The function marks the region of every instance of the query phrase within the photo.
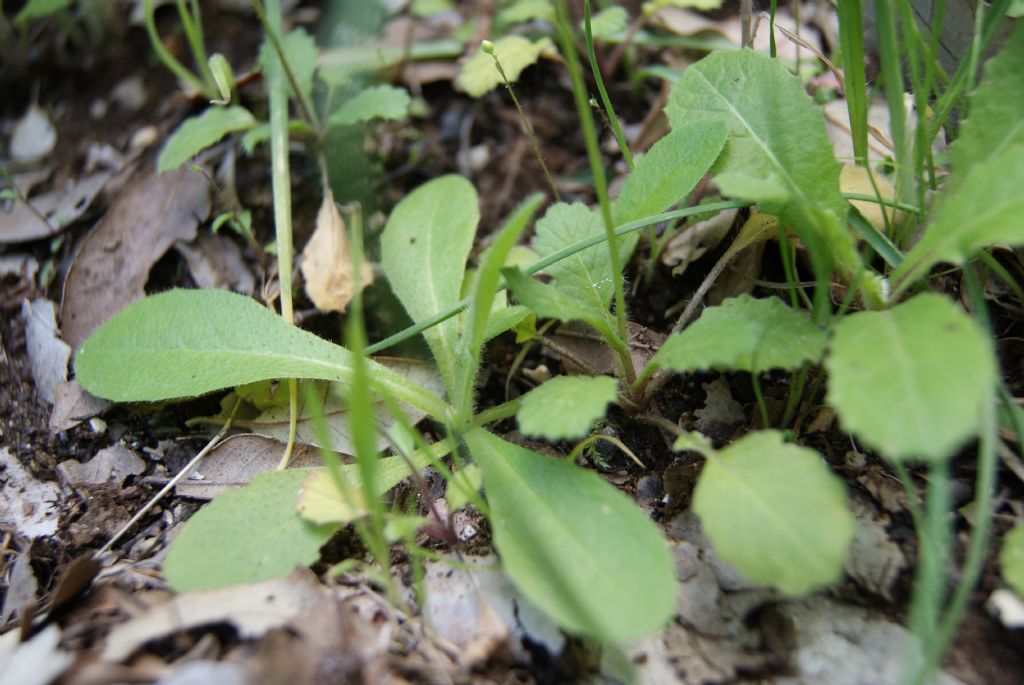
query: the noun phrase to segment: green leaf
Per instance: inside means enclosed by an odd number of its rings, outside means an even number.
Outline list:
[[[407,117],[411,100],[405,89],[387,85],[380,85],[363,90],[347,101],[328,118],[328,126],[343,125],[352,125],[377,119],[390,120],[400,120]]]
[[[1024,597],[1024,525],[1017,525],[1005,536],[999,558],[1002,577],[1016,594],[1020,597]]]
[[[607,245],[602,243],[578,252],[547,267],[545,272],[551,276],[555,287],[581,307],[586,307],[592,316],[604,317],[609,307],[614,289],[613,275]],[[597,235],[604,235],[605,231],[600,215],[581,203],[552,205],[536,225],[534,246],[541,257],[546,257],[569,246]],[[625,258],[631,253],[636,240],[634,232],[627,243],[620,242],[621,252]]]
[[[635,167],[628,177],[614,205],[615,223],[620,225],[663,212],[676,203],[686,198],[711,167],[722,151],[726,141],[727,129],[721,121],[710,120],[691,124],[680,125],[659,141],[644,155],[637,160]]]
[[[594,14],[591,18],[591,32],[594,40],[607,40],[622,34],[626,27],[630,16],[624,8],[613,5]],[[579,30],[583,31],[583,22],[581,21]]]
[[[1020,117],[1024,109],[1024,24],[1020,24],[1004,45],[998,55],[986,63],[983,78],[970,97],[970,114],[962,124],[957,138],[951,147],[953,169],[957,177],[962,178],[973,168],[1016,144],[1024,144],[1024,118]]]
[[[509,443],[479,428],[464,435],[471,453],[482,469],[496,546],[509,577],[530,601],[566,629],[607,641],[621,642],[642,637],[660,629],[675,611],[676,587],[673,562],[661,533],[631,500],[596,475],[564,460],[553,459]]]
[[[187,119],[179,126],[167,141],[160,154],[158,162],[158,170],[162,173],[176,169],[198,153],[216,143],[229,133],[250,129],[257,125],[257,121],[249,111],[239,105],[228,107],[210,107],[201,115]]]
[[[721,306],[706,309],[700,318],[683,331],[669,338],[656,354],[649,364],[681,372],[712,369],[744,371],[758,373],[773,369],[797,369],[805,363],[820,360],[826,341],[825,332],[801,313],[794,311],[777,298],[755,299],[745,295],[724,301]]]
[[[382,267],[395,293],[413,320],[418,322],[440,312],[459,301],[466,261],[473,242],[479,217],[477,192],[470,182],[461,176],[448,175],[433,180],[417,188],[394,208],[381,237]],[[431,349],[447,388],[455,388],[460,319],[453,317],[425,331],[423,335]]]
[[[221,53],[216,53],[208,59],[208,67],[217,88],[220,98],[213,101],[213,104],[222,105],[226,105],[231,102],[232,93],[235,88],[235,79],[233,71],[227,59]]]
[[[282,42],[282,47],[285,57],[299,87],[308,102],[312,100],[312,91],[313,77],[317,67],[318,50],[315,41],[310,35],[300,28],[292,31],[285,36]],[[277,58],[278,54],[272,44],[264,40],[260,52],[260,62],[266,70],[270,56]],[[289,81],[289,90],[291,85]]]
[[[153,401],[201,395],[217,390],[275,378],[311,378],[348,382],[351,376],[351,356],[349,351],[291,325],[250,298],[221,290],[172,290],[141,300],[115,315],[83,344],[75,358],[76,379],[93,395],[117,401]],[[436,417],[444,416],[444,402],[379,363],[370,362],[375,384],[397,398]]]
[[[500,62],[509,83],[515,83],[522,71],[536,62],[542,53],[554,49],[550,38],[544,37],[536,41],[532,41],[520,35],[507,35],[493,42],[494,54]],[[493,57],[479,48],[465,63],[455,82],[457,88],[474,98],[478,98],[503,83]]]
[[[286,577],[297,565],[308,566],[318,559],[320,548],[338,526],[317,526],[300,517],[295,507],[298,490],[310,472],[307,468],[259,473],[245,488],[224,492],[195,514],[171,544],[163,569],[168,584],[178,593]]]
[[[586,437],[595,421],[604,416],[608,405],[616,401],[619,382],[608,376],[559,376],[549,380],[522,397],[517,419],[520,430],[523,434],[532,437],[540,437],[553,441]]]
[[[32,19],[49,16],[70,6],[72,0],[29,0],[14,18],[15,24],[22,26]]]
[[[741,171],[728,171],[718,174],[715,178],[715,182],[723,196],[755,202],[767,203],[775,205],[787,203],[791,198],[791,194],[779,177],[773,174],[763,177],[752,176]]]
[[[708,458],[694,493],[693,507],[717,553],[752,581],[776,587],[789,595],[801,595],[838,579],[855,529],[854,520],[847,507],[845,488],[815,451],[783,442],[782,434],[775,431],[761,431],[749,435]]]
[[[602,314],[595,311],[589,303],[581,302],[567,296],[559,288],[542,283],[527,276],[517,269],[504,269],[502,273],[514,297],[540,317],[558,319],[562,321],[582,321],[592,326],[608,341],[619,339],[606,313]]]
[[[841,194],[839,183],[840,170],[827,137],[822,112],[806,92],[801,82],[777,61],[750,50],[716,52],[687,68],[682,78],[673,88],[666,111],[672,128],[699,122],[719,122],[727,125],[728,137],[725,147],[714,168],[715,173],[738,172],[750,178],[777,178],[788,191],[790,199],[781,203],[774,183],[764,187],[771,191],[764,197],[746,197],[760,202],[762,211],[779,215],[794,227],[817,258],[834,260],[849,274],[860,273],[861,262],[854,240],[845,227],[847,204]]]
[[[938,294],[922,294],[889,310],[858,313],[843,319],[836,327],[826,365],[829,375],[828,402],[836,411],[845,429],[887,458],[898,461],[916,459],[939,461],[949,457],[977,431],[980,402],[993,390],[996,368],[991,345],[971,318],[953,302]]]
[[[959,187],[941,201],[931,222],[918,242],[905,256],[904,260],[892,275],[898,293],[906,289],[939,263],[963,264],[980,250],[997,243],[1003,243],[1015,248],[1024,244],[1024,180],[1024,145],[1015,145],[969,170]]]

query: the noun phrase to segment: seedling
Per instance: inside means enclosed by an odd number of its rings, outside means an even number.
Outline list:
[[[656,630],[671,616],[675,589],[671,559],[659,530],[629,500],[590,471],[510,443],[487,426],[516,415],[521,431],[554,441],[583,439],[613,401],[635,412],[645,411],[661,376],[705,370],[797,373],[820,363],[829,375],[827,402],[850,435],[888,460],[907,483],[906,463],[925,465],[930,481],[925,509],[916,512],[923,544],[910,622],[925,643],[925,661],[913,679],[925,680],[951,639],[984,560],[995,473],[997,393],[1018,427],[1024,423],[1000,381],[980,285],[969,263],[995,243],[1023,246],[1024,139],[1015,117],[1024,87],[1024,29],[1019,28],[987,69],[952,151],[952,172],[917,242],[899,225],[892,240],[870,232],[866,250],[848,226],[860,224],[843,193],[821,115],[797,79],[776,61],[746,50],[713,54],[688,68],[673,89],[666,112],[673,130],[638,160],[616,200],[611,202],[565,3],[557,2],[555,20],[570,73],[599,205],[553,203],[535,224],[537,262],[526,268],[506,267],[508,255],[540,207],[540,198],[531,198],[509,217],[467,281],[466,263],[479,222],[478,197],[470,182],[458,176],[439,177],[414,190],[395,207],[382,234],[382,269],[415,326],[367,347],[357,305],[348,323],[347,349],[300,330],[250,300],[221,291],[174,291],[147,298],[112,318],[79,350],[75,367],[81,384],[97,395],[121,401],[169,400],[276,378],[333,380],[343,389],[356,442],[357,468],[331,467],[321,508],[303,498],[303,515],[324,526],[365,516],[374,557],[386,565],[388,540],[409,538],[409,519],[389,517],[404,533],[383,534],[390,520],[378,496],[407,472],[377,457],[371,402],[412,405],[445,428],[447,439],[430,447],[392,410],[406,437],[393,440],[414,469],[450,454],[465,482],[457,487],[463,502],[476,499],[479,474],[503,567],[524,594],[566,629],[616,645]],[[695,452],[706,460],[693,505],[719,555],[751,579],[797,596],[837,580],[854,528],[844,487],[818,454],[772,430],[758,431],[720,449],[669,424],[679,434],[675,449]],[[774,227],[741,233],[733,249],[792,230],[806,249],[816,280],[809,312],[799,309],[795,282],[789,306],[780,299],[733,298],[683,321],[647,364],[635,370],[628,345],[623,273],[641,228],[688,215],[754,204]],[[480,410],[475,390],[484,345],[530,316],[587,323],[613,349],[618,375],[549,381],[520,399]],[[946,601],[944,564],[951,538],[947,523],[950,456],[972,439],[979,439],[975,523],[961,581]],[[366,355],[422,332],[444,383],[444,398]],[[907,135],[894,135],[900,205],[919,218],[925,154],[914,154]],[[962,267],[977,319],[943,295],[926,292],[928,273],[942,262]],[[288,472],[262,478],[247,496],[293,502],[300,478]],[[667,211],[686,198],[708,171],[728,202]],[[282,530],[304,542],[294,555],[302,563],[331,530],[289,520]],[[272,121],[275,160],[285,153],[287,112],[278,99]],[[199,515],[187,531],[194,540],[216,536],[216,515]],[[201,557],[172,549],[190,561],[189,587],[205,585]],[[1019,535],[1013,534],[1003,562],[1016,583]],[[849,291],[838,310],[830,300],[830,286],[838,279]],[[921,121],[912,140],[931,142],[934,122]],[[553,409],[581,392],[588,397],[561,414]],[[287,195],[274,193],[281,220],[287,221]],[[889,45],[881,54],[887,75],[896,56]],[[286,80],[278,72],[270,93],[283,93]],[[979,45],[992,24],[979,22]],[[857,297],[863,310],[848,314]],[[506,286],[519,305],[508,305]]]

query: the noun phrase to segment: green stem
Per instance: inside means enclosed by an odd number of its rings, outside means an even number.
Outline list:
[[[170,71],[176,75],[180,80],[186,82],[197,91],[208,97],[216,97],[215,91],[208,92],[203,82],[176,59],[165,47],[157,31],[155,20],[155,14],[153,6],[153,0],[146,0],[145,11],[145,19],[146,29],[152,46],[158,57]]]
[[[912,630],[919,638],[922,644],[929,644],[934,637],[946,587],[946,561],[948,557],[950,540],[948,519],[951,508],[951,483],[948,463],[943,461],[930,465],[922,527],[918,529],[918,562],[911,605],[909,622]]]
[[[604,108],[609,120],[621,152],[629,170],[632,171],[634,167],[634,161],[622,131],[620,123],[611,103],[605,87],[600,69],[596,58],[591,23],[591,9],[589,0],[584,0],[584,21],[587,51],[591,68]]]
[[[571,26],[565,0],[558,0],[556,4],[557,26],[563,54],[568,63],[569,72],[572,80],[574,97],[578,116],[581,124],[589,163],[594,182],[605,230],[610,264],[612,269],[615,294],[615,310],[619,337],[624,341],[628,340],[627,317],[621,259],[613,221],[605,174],[601,159],[599,144],[582,76],[582,70],[572,37]],[[619,360],[627,384],[633,384],[636,374],[631,357],[627,350],[624,355],[620,350]]]
[[[269,14],[273,14],[275,5],[278,11],[277,19],[272,22],[268,20],[268,13],[265,9],[261,0],[251,0],[253,7],[257,14],[278,57],[279,63],[283,69],[285,75],[306,120],[316,131],[321,131],[321,124],[313,106],[305,92],[301,88],[288,60],[279,36],[283,33],[283,22],[281,21],[279,0],[267,0],[267,8],[269,8]]]
[[[201,16],[197,2],[192,0],[191,9],[185,5],[185,0],[177,0],[177,7],[180,19],[195,63],[205,85],[205,92],[217,92],[216,84],[209,67],[205,49],[201,20]]]
[[[681,209],[647,217],[622,225],[614,231],[615,236],[619,237],[655,224],[706,212],[718,212],[726,209],[746,207],[751,203],[740,201],[726,201]],[[406,340],[458,314],[468,306],[470,298],[464,298],[440,312],[367,347],[366,354],[375,354]],[[560,261],[607,240],[607,235],[597,235],[564,248],[546,257],[523,269],[524,273],[528,275],[535,274]],[[506,284],[502,283],[498,287],[499,292],[507,288]]]

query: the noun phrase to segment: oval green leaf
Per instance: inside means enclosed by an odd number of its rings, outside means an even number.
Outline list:
[[[448,175],[433,180],[417,188],[393,209],[381,238],[382,266],[394,292],[414,322],[418,322],[442,311],[460,300],[467,258],[472,245],[480,215],[476,190],[470,182],[461,176]],[[425,331],[423,335],[431,349],[448,389],[455,387],[459,330],[459,317],[453,317]]]
[[[996,367],[990,343],[967,314],[949,299],[936,294],[922,294],[887,311],[863,312],[846,317],[837,325],[826,365],[829,373],[828,402],[836,411],[845,429],[887,458],[899,461],[915,459],[938,462],[950,456],[977,431],[980,403],[993,389]]]
[[[616,379],[606,376],[587,377],[583,376],[559,376],[549,380],[522,397],[517,419],[520,430],[524,435],[544,438],[552,441],[585,437],[595,422],[604,416],[608,405],[616,401],[618,386]]]
[[[496,546],[508,575],[526,597],[568,631],[616,642],[639,638],[658,630],[674,614],[676,587],[673,562],[663,536],[649,518],[627,497],[594,474],[567,461],[549,458],[505,441],[479,428],[464,436],[471,453],[482,469]]]
[[[694,493],[693,507],[717,553],[752,581],[776,587],[788,594],[800,595],[835,581],[841,574],[845,557],[855,529],[854,519],[847,506],[844,486],[815,451],[783,442],[782,434],[775,431],[762,431],[747,436],[708,458]]]

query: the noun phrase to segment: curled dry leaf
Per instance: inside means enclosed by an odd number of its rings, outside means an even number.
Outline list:
[[[894,186],[885,178],[860,166],[847,164],[842,167],[840,178],[841,192],[879,197],[883,200],[892,202],[896,200],[896,192]],[[852,205],[877,229],[883,232],[886,228],[886,218],[883,212],[888,215],[888,223],[894,223],[899,224],[903,219],[903,212],[887,208],[878,203],[863,201],[851,201]]]
[[[55,400],[55,390],[58,384],[66,380],[71,351],[68,345],[61,339],[56,320],[56,308],[53,302],[45,299],[38,299],[32,302],[23,301],[21,313],[26,325],[26,346],[31,366],[32,375],[38,397],[52,405]]]
[[[113,172],[101,170],[86,176],[60,184],[52,190],[29,197],[28,204],[19,200],[12,202],[8,208],[0,208],[0,243],[9,244],[41,239],[56,234],[66,226],[79,219],[90,206],[95,198],[113,177]],[[27,195],[29,191],[19,183],[22,194]]]
[[[322,311],[344,311],[355,293],[355,282],[352,264],[352,255],[344,221],[334,202],[333,194],[327,189],[317,217],[316,229],[303,250],[302,272],[306,285],[306,291],[316,308]],[[369,264],[364,261],[361,266],[359,281],[363,288],[373,282],[373,274]]]

